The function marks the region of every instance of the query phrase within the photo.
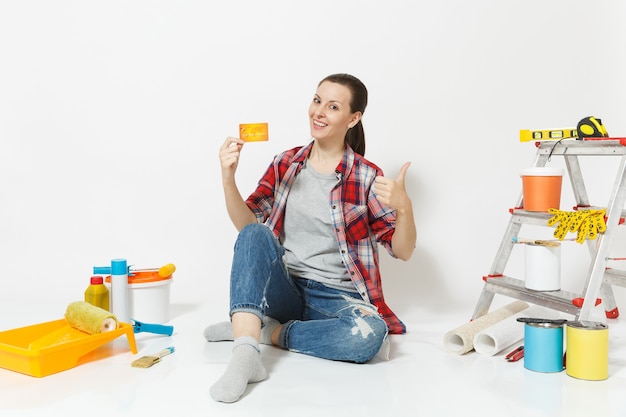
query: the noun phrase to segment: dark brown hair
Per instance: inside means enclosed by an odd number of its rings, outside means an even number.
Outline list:
[[[318,85],[318,86],[327,81],[339,84],[348,88],[351,93],[350,109],[352,113],[359,111],[363,114],[367,105],[368,93],[364,84],[357,78],[349,74],[341,73],[326,76]],[[365,136],[361,119],[357,124],[348,130],[344,139],[353,150],[364,157],[365,151]]]

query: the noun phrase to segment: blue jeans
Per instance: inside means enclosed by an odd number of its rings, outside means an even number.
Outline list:
[[[235,244],[231,274],[230,303],[230,314],[241,312],[253,313],[259,317],[270,316],[283,323],[279,338],[279,346],[288,350],[327,359],[360,363],[367,362],[378,352],[388,332],[386,324],[373,305],[361,299],[358,293],[333,289],[315,281],[291,277],[283,260],[285,250],[269,228],[260,224],[250,224],[242,229]]]

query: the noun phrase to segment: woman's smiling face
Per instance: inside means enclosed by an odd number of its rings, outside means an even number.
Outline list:
[[[318,140],[332,140],[343,141],[348,129],[352,127],[360,120],[361,112],[352,112],[351,107],[351,101],[352,97],[349,88],[337,83],[325,81],[318,88],[309,107],[310,127],[312,137]]]

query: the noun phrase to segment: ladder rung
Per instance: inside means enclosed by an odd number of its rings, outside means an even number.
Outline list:
[[[538,142],[538,154],[565,155],[626,155],[626,148],[624,138],[608,138],[605,140],[565,140],[557,144],[553,141],[547,142]]]
[[[524,301],[543,306],[567,313],[575,315],[579,312],[580,308],[573,304],[573,300],[580,297],[580,295],[561,290],[557,291],[539,291],[527,289],[524,285],[525,281],[506,276],[499,277],[489,277],[485,278],[485,290],[511,297]]]
[[[515,223],[522,224],[531,224],[541,226],[547,226],[547,222],[552,216],[552,214],[545,212],[541,212],[527,211],[520,208],[514,208],[510,210],[512,216],[511,221]]]
[[[511,222],[522,224],[531,224],[541,226],[547,226],[547,222],[553,215],[547,212],[539,212],[527,211],[522,208],[512,208],[508,210],[512,216]],[[578,207],[578,209],[585,210],[597,210],[604,209],[604,207],[588,206],[590,207]],[[617,225],[621,225],[625,222],[626,216],[626,210],[622,210],[620,219]]]
[[[604,280],[605,282],[612,285],[617,285],[622,287],[626,287],[626,271],[612,268],[605,268]]]

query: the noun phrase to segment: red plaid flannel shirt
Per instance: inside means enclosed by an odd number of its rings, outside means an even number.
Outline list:
[[[406,327],[387,305],[384,299],[379,264],[378,243],[382,244],[391,256],[395,257],[392,251],[391,244],[396,222],[395,211],[379,202],[372,189],[375,178],[383,175],[382,170],[346,146],[343,158],[336,170],[339,180],[331,192],[329,203],[336,232],[337,243],[344,262],[356,288],[364,300],[375,305],[387,324],[391,334],[406,333]],[[293,180],[300,170],[312,147],[313,141],[305,147],[296,147],[275,156],[273,161],[259,182],[257,188],[245,202],[256,215],[259,222],[264,223],[279,237],[283,226],[285,208],[290,188]]]

